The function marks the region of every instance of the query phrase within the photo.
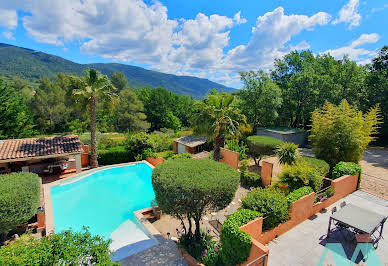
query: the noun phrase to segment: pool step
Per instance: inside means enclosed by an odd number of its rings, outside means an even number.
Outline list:
[[[178,250],[176,243],[170,240],[165,240],[163,237],[158,238],[159,244],[155,246],[141,252],[128,257],[119,262],[123,265],[139,266],[142,265],[157,265],[180,266],[184,266],[188,265],[186,261],[182,258]]]

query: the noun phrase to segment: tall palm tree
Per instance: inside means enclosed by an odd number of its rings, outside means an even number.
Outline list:
[[[208,96],[205,101],[199,103],[199,112],[194,115],[192,122],[195,135],[196,134],[208,136],[209,139],[214,141],[214,150],[213,159],[217,161],[221,160],[220,148],[224,147],[225,137],[232,136],[236,137],[243,125],[246,125],[246,118],[236,106],[236,100],[235,96],[224,92],[222,93],[213,93]]]
[[[101,73],[94,69],[84,70],[84,76],[73,76],[72,79],[74,87],[73,94],[77,101],[81,101],[89,109],[90,119],[91,145],[91,168],[95,168],[98,167],[97,154],[96,123],[96,119],[97,105],[100,102],[106,104],[112,103],[112,100],[117,96],[113,93],[116,89],[106,75],[102,75]]]

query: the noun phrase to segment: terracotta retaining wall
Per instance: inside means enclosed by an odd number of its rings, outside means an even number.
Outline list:
[[[273,164],[262,160],[261,163],[262,163],[261,170],[261,179],[264,186],[268,186],[271,185],[271,182],[273,170]]]
[[[269,252],[263,244],[267,244],[268,243],[277,237],[283,234],[304,221],[308,218],[326,208],[351,193],[356,191],[357,187],[359,174],[352,176],[347,175],[331,181],[331,187],[335,189],[334,195],[320,203],[314,204],[315,192],[309,194],[292,203],[290,210],[290,218],[287,222],[283,223],[272,229],[267,231],[262,231],[263,218],[260,217],[239,228],[251,235],[252,241],[255,240],[263,246],[257,246],[256,241],[252,246],[250,255],[247,261],[244,265],[260,257],[264,254]]]
[[[88,167],[89,165],[89,154],[88,156],[89,150],[89,146],[87,145],[82,144],[83,153],[81,155],[81,166],[84,167]]]
[[[239,153],[224,148],[220,148],[221,152],[221,158],[223,158],[219,161],[222,162],[233,167],[233,168],[238,169],[239,161]]]
[[[200,263],[194,258],[183,249],[181,248],[179,248],[179,251],[181,255],[186,261],[189,264],[187,265],[194,266],[205,266],[205,265]]]
[[[158,166],[157,165],[164,162],[164,159],[161,157],[157,158],[147,157],[146,160],[148,162],[154,166]]]

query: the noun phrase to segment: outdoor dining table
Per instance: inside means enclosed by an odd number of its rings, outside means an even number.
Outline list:
[[[348,204],[342,208],[338,211],[331,215],[330,220],[329,218],[328,232],[327,236],[329,237],[331,226],[332,221],[336,221],[343,226],[346,226],[353,229],[355,232],[360,233],[367,234],[375,238],[373,243],[377,243],[380,239],[382,235],[383,228],[386,218],[385,216],[363,208],[356,206],[352,204]],[[379,236],[374,236],[377,230]]]

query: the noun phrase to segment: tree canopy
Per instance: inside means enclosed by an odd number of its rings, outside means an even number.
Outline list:
[[[193,219],[196,225],[195,232],[196,240],[200,239],[200,220],[207,211],[217,211],[223,209],[232,201],[239,184],[239,173],[230,166],[207,159],[198,160],[190,159],[176,159],[169,160],[155,167],[152,177],[152,182],[155,193],[155,197],[159,207],[164,213],[169,214],[181,220],[188,219],[190,227],[186,233],[191,233],[191,219]]]

